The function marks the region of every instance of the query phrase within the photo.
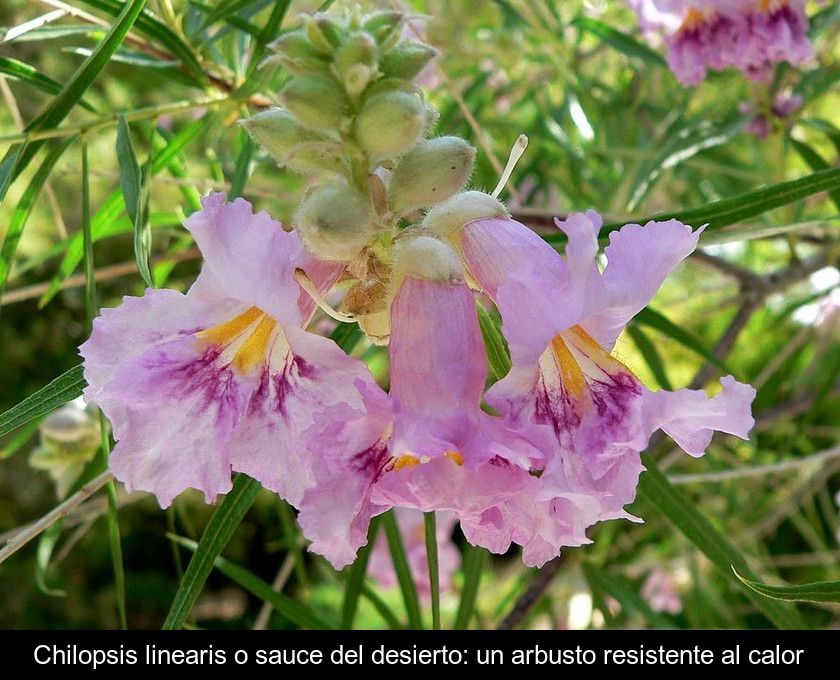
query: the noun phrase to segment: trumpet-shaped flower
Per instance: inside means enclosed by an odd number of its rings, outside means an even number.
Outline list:
[[[732,67],[740,69],[750,79],[761,81],[769,80],[774,65],[785,60],[795,66],[813,58],[813,49],[807,35],[808,23],[804,0],[711,0],[704,2],[696,0],[629,0],[638,15],[643,32],[649,36],[662,32],[665,37],[668,65],[683,84],[693,86],[704,80],[708,69],[721,70]]]
[[[344,354],[332,341],[303,330],[313,306],[294,280],[295,268],[304,268],[323,288],[332,284],[342,268],[312,261],[295,233],[288,233],[265,213],[255,214],[243,198],[227,204],[217,193],[203,200],[203,209],[186,222],[205,259],[197,281],[185,295],[173,290],[149,290],[141,297],[126,297],[120,306],[105,310],[95,322],[91,338],[79,349],[85,360],[86,398],[100,406],[112,422],[117,443],[110,460],[111,471],[129,488],[153,492],[163,507],[188,486],[201,490],[209,501],[231,489],[231,470],[248,473],[298,507],[312,487],[330,483],[377,441],[388,416],[388,400],[361,362]],[[326,436],[332,444],[328,449],[320,445]]]
[[[641,464],[640,456],[651,434],[660,427],[690,455],[702,455],[716,429],[745,438],[753,423],[749,408],[755,391],[729,377],[722,378],[723,391],[710,399],[699,390],[653,391],[646,388],[621,361],[611,355],[611,349],[624,326],[649,302],[670,270],[695,248],[700,233],[675,220],[627,226],[613,233],[605,253],[608,263],[603,273],[597,267],[599,216],[593,212],[573,215],[558,224],[568,238],[565,260],[523,225],[509,219],[478,220],[464,226],[458,238],[471,276],[495,301],[503,317],[503,329],[510,345],[513,367],[507,376],[490,389],[486,399],[526,438],[545,453],[546,464],[539,479],[547,490],[553,486],[588,494],[600,504],[599,520],[627,516],[623,506],[633,501]]]

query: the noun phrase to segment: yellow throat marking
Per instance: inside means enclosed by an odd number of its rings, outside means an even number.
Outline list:
[[[247,374],[265,362],[268,347],[276,322],[258,307],[251,307],[243,313],[223,323],[200,332],[196,335],[206,342],[224,349],[236,343],[231,364],[239,373]]]

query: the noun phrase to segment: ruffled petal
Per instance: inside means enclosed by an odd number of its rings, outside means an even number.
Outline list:
[[[276,342],[269,361],[264,367],[242,423],[230,441],[230,457],[234,469],[248,474],[295,506],[300,506],[305,492],[316,484],[321,472],[341,471],[356,453],[373,445],[381,436],[390,423],[390,403],[387,396],[376,384],[364,363],[344,353],[333,341],[296,329],[288,329]]]
[[[293,232],[285,232],[281,224],[264,212],[254,213],[251,204],[240,197],[227,204],[223,193],[213,193],[202,199],[203,209],[187,218],[186,226],[193,235],[204,259],[204,265],[198,279],[189,292],[191,296],[210,299],[232,298],[263,310],[283,325],[300,326],[302,315],[297,303],[301,291],[294,278],[294,271],[308,259],[298,235]]]
[[[664,222],[649,222],[643,227],[637,224],[627,225],[610,235],[610,243],[605,250],[608,263],[600,279],[600,289],[597,293],[598,300],[582,325],[605,349],[610,350],[627,322],[649,303],[672,270],[696,248],[702,228],[692,232],[691,228],[675,219]]]
[[[648,435],[660,428],[691,456],[701,457],[711,441],[714,431],[720,431],[746,439],[754,424],[754,420],[751,414],[751,405],[756,393],[753,387],[736,381],[731,375],[721,378],[722,391],[709,399],[704,391],[684,389],[673,392],[661,391],[644,393],[641,416],[644,424],[645,444]]]

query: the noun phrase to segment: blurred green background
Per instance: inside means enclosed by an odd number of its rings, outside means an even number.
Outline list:
[[[423,78],[440,113],[439,133],[461,135],[480,148],[473,186],[491,189],[517,135],[527,133],[531,145],[516,170],[508,204],[520,220],[548,234],[552,216],[592,207],[614,222],[700,205],[839,164],[840,156],[840,14],[836,3],[808,3],[818,60],[801,71],[781,66],[772,84],[753,84],[736,73],[713,74],[694,90],[681,87],[655,52],[641,45],[635,16],[622,1],[505,0],[388,2],[362,2],[366,8],[401,6],[429,18],[415,25],[444,56]],[[731,373],[758,387],[756,432],[750,442],[718,438],[703,460],[691,460],[660,440],[653,453],[694,504],[743,550],[765,580],[796,583],[840,578],[840,454],[840,271],[839,192],[814,196],[703,237],[704,253],[692,258],[672,277],[651,306],[674,325],[634,324],[617,353],[651,387],[704,384],[720,372],[703,358],[713,351]],[[120,189],[112,114],[127,111],[140,161],[176,142],[179,150],[150,180],[154,273],[157,283],[182,288],[192,282],[199,264],[180,223],[208,190],[235,190],[287,222],[306,187],[247,140],[235,121],[269,103],[286,76],[280,68],[248,70],[255,47],[275,37],[261,31],[279,4],[286,9],[281,31],[296,26],[299,13],[317,10],[318,2],[149,0],[146,14],[86,94],[62,125],[106,121],[89,133],[91,204],[103,236],[94,247],[102,306],[144,290],[134,264],[131,223],[110,197]],[[656,510],[639,503],[631,509],[646,523],[610,522],[593,530],[594,545],[565,552],[557,574],[521,626],[645,626],[666,623],[682,627],[763,626],[768,622]],[[0,413],[78,362],[76,348],[86,336],[82,266],[65,255],[79,246],[81,171],[78,143],[60,156],[30,214],[5,289],[0,320]],[[0,566],[0,627],[114,627],[118,624],[103,501],[94,500],[66,524],[51,553],[33,543]],[[0,5],[1,123],[3,151],[75,70],[112,22],[120,0],[7,0]],[[166,513],[148,496],[120,496],[129,627],[160,627],[189,553],[174,550],[166,532],[197,538],[212,509],[188,492]],[[33,426],[0,439],[0,535],[40,516],[58,503],[50,476],[29,463],[39,438]],[[264,492],[224,554],[271,583],[297,537],[289,509]],[[492,626],[511,610],[533,575],[514,554],[492,559],[479,599],[477,625]],[[192,618],[197,626],[252,626],[262,603],[214,571]],[[342,582],[325,562],[308,554],[292,573],[284,591],[329,614],[340,605]],[[760,111],[779,91],[801,94],[804,106],[762,140],[745,132],[744,104]],[[664,573],[681,602],[678,613],[656,613],[642,591],[652,572]],[[14,184],[0,207],[0,239],[15,218],[43,151]],[[203,77],[197,77],[160,41],[154,21],[167,26],[193,49]],[[837,605],[803,607],[811,626],[838,626]],[[378,628],[384,622],[366,601],[359,624]],[[385,369],[378,349],[359,348],[380,376]],[[50,13],[49,22],[20,34],[15,28]],[[25,63],[37,74],[23,77],[10,60]],[[385,593],[386,602],[401,608],[397,593]],[[269,625],[292,625],[277,613]],[[453,610],[456,594],[449,594],[443,608]],[[717,471],[738,472],[720,480]]]

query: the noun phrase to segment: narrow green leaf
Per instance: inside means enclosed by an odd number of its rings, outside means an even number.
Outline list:
[[[98,307],[96,299],[94,259],[93,250],[93,239],[91,233],[90,206],[88,149],[86,136],[82,136],[81,142],[82,218],[82,229],[84,253],[85,285],[85,297],[88,320],[88,331],[92,331],[92,323],[98,312]]]
[[[49,571],[52,555],[63,530],[64,520],[59,520],[45,531],[39,539],[36,551],[36,561],[34,577],[35,583],[39,590],[48,596],[53,597],[62,597],[66,596],[66,592],[56,588],[51,588],[48,583],[49,575]]]
[[[820,155],[815,149],[806,143],[789,136],[788,138],[790,143],[800,156],[809,166],[812,170],[817,171],[829,169],[831,166]],[[839,211],[840,209],[840,188],[828,192]]]
[[[153,287],[151,273],[149,269],[149,256],[151,244],[151,233],[146,216],[146,212],[143,199],[143,175],[131,137],[130,129],[124,116],[120,116],[117,129],[116,151],[119,167],[120,183],[125,203],[127,213],[134,226],[134,250],[139,272],[147,286]]]
[[[586,561],[582,563],[583,573],[593,588],[597,588],[609,594],[617,600],[625,613],[634,611],[641,615],[652,628],[671,629],[677,626],[666,616],[658,612],[653,611],[641,595],[631,586],[622,579],[601,569],[591,562]]]
[[[352,353],[359,341],[361,341],[363,334],[357,323],[339,323],[335,328],[329,337],[347,353]]]
[[[231,183],[228,200],[232,200],[242,195],[245,184],[251,172],[251,167],[255,146],[251,138],[243,129],[239,133],[240,141],[240,149],[237,158]]]
[[[705,346],[701,340],[688,331],[675,324],[662,314],[650,307],[646,307],[634,317],[634,322],[653,328],[666,335],[692,351],[725,373],[732,374],[731,370],[709,350]]]
[[[178,162],[178,157],[188,143],[192,141],[204,127],[203,120],[196,120],[185,127],[161,148],[156,147],[152,167],[152,174],[156,174],[166,168],[172,169]],[[94,242],[121,231],[112,229],[113,225],[125,208],[125,203],[121,190],[116,190],[104,201],[92,219],[92,235]],[[83,254],[83,246],[81,234],[75,234],[69,238],[68,245],[57,274],[53,277],[48,290],[39,301],[39,306],[43,307],[52,299],[59,290],[64,280],[71,275],[82,260]],[[190,195],[196,203],[191,202],[190,206],[192,210],[199,209],[197,191],[192,187],[184,187],[190,190]]]
[[[70,369],[44,387],[29,396],[15,406],[0,414],[0,437],[33,420],[49,413],[64,404],[80,396],[86,384],[83,374],[83,367],[79,365]]]
[[[272,7],[271,14],[262,28],[253,50],[250,60],[248,71],[249,75],[253,73],[259,66],[261,62],[267,46],[271,41],[275,39],[280,29],[282,22],[291,3],[291,0],[277,0]],[[249,87],[247,83],[242,88]]]
[[[776,208],[784,206],[822,192],[829,192],[840,189],[840,168],[833,168],[814,173],[798,179],[775,184],[750,192],[697,207],[660,213],[649,217],[638,218],[632,221],[642,224],[652,220],[657,221],[676,219],[693,226],[707,224],[706,233],[755,217]],[[613,231],[620,229],[625,222],[603,225],[599,238],[604,239]],[[545,240],[553,245],[565,243],[565,236],[559,232],[544,236]]]
[[[507,345],[503,335],[496,321],[480,303],[476,303],[479,323],[485,346],[489,365],[497,381],[501,379],[510,371],[511,362]]]
[[[378,594],[369,586],[365,583],[361,584],[361,594],[370,602],[392,630],[398,630],[404,628],[392,610]],[[342,625],[342,628],[348,629],[351,627]]]
[[[61,24],[55,23],[39,27],[9,38],[9,34],[18,27],[0,29],[0,34],[3,38],[3,42],[30,42],[45,41],[67,37],[82,36],[101,36],[105,34],[105,30],[101,27],[89,24]]]
[[[487,550],[478,546],[473,546],[468,544],[464,550],[462,571],[464,576],[464,581],[459,604],[453,628],[457,630],[464,630],[468,628],[473,615],[483,572],[487,559]]]
[[[741,552],[698,511],[697,507],[658,470],[652,458],[646,454],[642,458],[647,471],[641,475],[638,488],[638,497],[658,508],[688,540],[692,542],[726,576],[738,583],[731,571],[732,566],[750,579],[756,578]],[[766,598],[746,588],[745,593],[773,624],[780,628],[805,628],[804,621],[795,608]]]
[[[25,132],[56,128],[78,102],[108,62],[121,43],[143,9],[146,0],[129,0],[121,5],[122,9],[114,24],[103,39],[70,79],[59,94],[55,96],[42,112],[26,126]],[[44,143],[44,139],[16,145],[7,151],[4,161],[16,154],[20,154],[12,174],[12,180],[25,168]],[[5,192],[0,192],[1,203]],[[0,190],[4,187],[0,181]]]
[[[804,602],[840,604],[840,581],[827,581],[785,586],[765,584],[742,576],[733,565],[732,570],[738,579],[749,588],[759,594],[772,599],[792,602],[799,601]]]
[[[195,84],[207,83],[206,75],[191,47],[186,43],[170,28],[158,19],[149,10],[144,10],[137,19],[136,31],[146,37],[170,53],[176,59],[182,63],[186,71],[192,76]],[[84,3],[114,16],[118,15],[122,9],[124,4],[123,0],[80,0]]]
[[[800,119],[798,123],[806,125],[825,134],[834,146],[837,154],[840,154],[840,128],[824,119],[805,118],[807,119]]]
[[[35,418],[22,427],[0,451],[0,461],[10,457],[19,451],[33,436],[38,430],[41,420],[40,418]]]
[[[381,521],[386,533],[387,540],[394,568],[403,599],[408,619],[409,628],[416,630],[422,629],[422,619],[416,587],[396,520],[394,512],[389,511],[383,515]]]
[[[33,208],[55,164],[71,144],[77,139],[73,136],[61,141],[51,149],[34,175],[13,213],[0,251],[0,295],[4,289],[13,263],[17,247]]]
[[[438,557],[436,522],[435,511],[424,513],[425,541],[429,575],[433,625],[433,630],[440,630],[441,626],[440,611],[440,587]]]
[[[24,62],[14,58],[8,57],[0,57],[0,74],[3,74],[10,78],[24,82],[50,94],[55,94],[61,91],[62,87],[60,83],[45,75],[32,66]],[[81,100],[80,105],[89,111],[96,112],[95,108],[85,101]]]
[[[211,564],[222,573],[256,597],[268,603],[283,616],[300,627],[315,630],[323,630],[333,628],[330,624],[326,623],[308,607],[281,593],[274,590],[271,585],[260,578],[247,569],[220,556],[216,556]],[[169,536],[173,541],[194,553],[193,562],[201,549],[201,544],[187,538],[176,536]],[[189,569],[186,577],[189,577]]]
[[[209,521],[181,582],[163,627],[165,629],[182,629],[191,611],[217,558],[255,500],[261,488],[258,482],[245,475],[239,474],[236,479],[231,490],[225,497]]]
[[[358,605],[359,596],[364,592],[366,574],[371,551],[375,543],[380,521],[379,517],[374,517],[371,522],[368,531],[366,544],[358,551],[355,562],[347,570],[341,616],[341,629],[348,630],[352,629]]]
[[[209,10],[203,20],[201,26],[201,30],[206,30],[207,28],[220,21],[226,20],[247,7],[261,1],[259,0],[220,0],[217,5]]]
[[[628,334],[645,360],[660,387],[673,392],[673,387],[667,375],[664,363],[655,346],[645,333],[640,329],[636,323],[631,323],[626,328]]]
[[[657,52],[626,34],[617,30],[594,18],[580,16],[570,23],[598,37],[626,56],[637,58],[648,64],[659,66],[666,66],[665,59]]]

